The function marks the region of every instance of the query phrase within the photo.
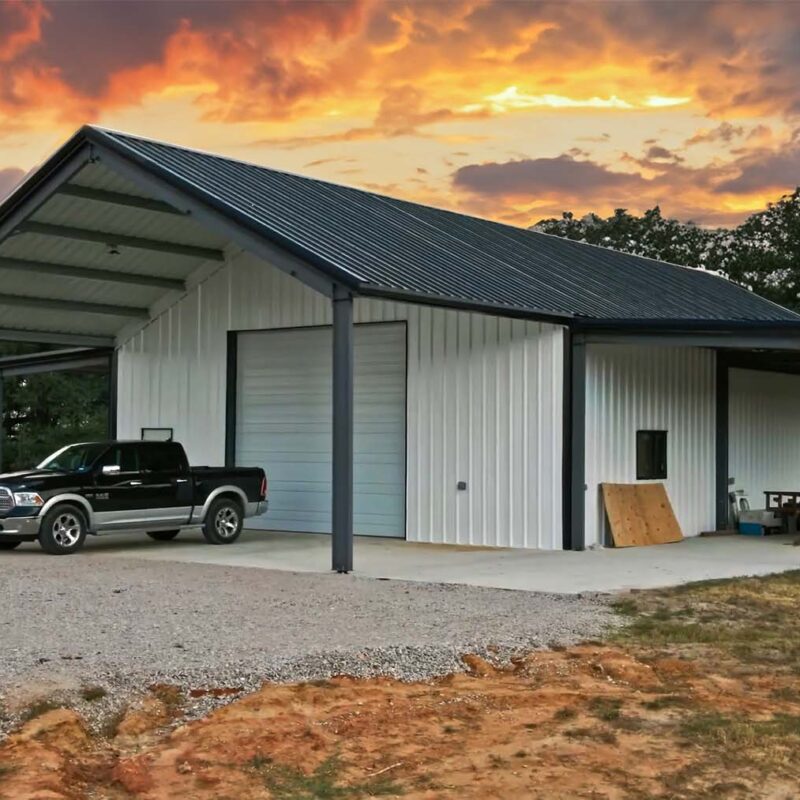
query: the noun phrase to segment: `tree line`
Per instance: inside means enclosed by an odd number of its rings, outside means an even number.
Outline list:
[[[753,214],[737,227],[710,229],[664,217],[658,205],[639,216],[630,214],[626,209],[617,209],[611,217],[604,218],[592,213],[579,218],[570,212],[564,212],[561,218],[545,219],[533,226],[534,230],[676,264],[715,271],[760,295],[800,312],[800,186],[795,191],[772,203],[763,211]]]

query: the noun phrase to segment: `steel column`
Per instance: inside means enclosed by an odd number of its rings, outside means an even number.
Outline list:
[[[109,355],[108,360],[108,408],[107,412],[108,434],[110,439],[116,439],[118,423],[117,417],[118,395],[118,352],[115,348]]]
[[[570,449],[570,478],[569,482],[570,502],[570,534],[569,545],[572,550],[585,550],[585,513],[586,493],[585,472],[586,450],[585,436],[586,426],[586,344],[581,334],[573,334],[570,355],[570,440],[568,445]]]
[[[236,433],[238,378],[238,331],[229,331],[227,335],[226,382],[226,414],[225,437],[225,466],[234,468],[236,460]]]
[[[716,458],[715,489],[716,501],[716,530],[726,530],[729,525],[729,502],[728,498],[729,482],[729,363],[725,354],[717,352],[716,357],[716,427],[715,446]]]
[[[350,292],[337,287],[334,291],[333,304],[333,371],[332,503],[332,570],[341,573],[347,573],[353,570],[353,500],[354,370],[353,296]]]
[[[5,415],[4,399],[5,390],[4,382],[5,377],[2,371],[0,371],[0,472],[4,470],[4,461],[5,427]]]

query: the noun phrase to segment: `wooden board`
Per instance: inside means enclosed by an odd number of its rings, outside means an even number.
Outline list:
[[[683,535],[663,484],[659,483],[635,484],[604,484],[602,490],[606,512],[613,540],[616,547],[642,546],[682,541]]]

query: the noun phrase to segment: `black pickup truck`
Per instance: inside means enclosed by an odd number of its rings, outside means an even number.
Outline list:
[[[0,550],[11,550],[24,541],[38,540],[44,551],[53,554],[69,554],[81,549],[87,534],[102,534],[119,531],[144,531],[155,540],[172,540],[182,528],[201,527],[206,540],[213,544],[230,544],[240,536],[244,518],[265,513],[267,506],[267,480],[262,468],[190,467],[183,447],[175,442],[137,441],[105,441],[68,445],[44,460],[35,470],[0,474]]]

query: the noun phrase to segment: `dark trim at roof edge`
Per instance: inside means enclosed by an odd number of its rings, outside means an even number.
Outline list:
[[[371,284],[361,284],[359,291],[359,296],[414,304],[448,308],[457,310],[468,311],[525,320],[545,322],[567,326],[575,319],[571,316],[559,314],[555,312],[524,309],[492,303],[458,299],[409,291],[385,288]]]
[[[94,155],[90,142],[80,135],[74,136],[48,160],[29,175],[0,205],[2,212],[0,216],[0,243],[8,237],[20,223],[36,211],[57,189],[85,166],[93,160]]]
[[[800,335],[800,320],[742,320],[646,319],[599,319],[575,318],[571,324],[574,330],[585,333],[589,336],[599,336],[603,334],[614,334],[622,336],[643,336],[663,334],[743,333],[759,334],[777,336],[793,333]]]

